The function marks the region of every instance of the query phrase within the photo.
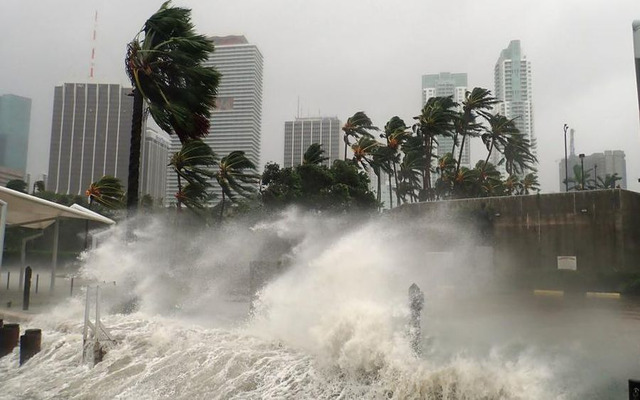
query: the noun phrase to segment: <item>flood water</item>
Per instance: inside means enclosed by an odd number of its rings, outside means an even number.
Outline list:
[[[252,236],[239,243],[237,230],[207,237],[207,246],[191,242],[186,258],[153,227],[148,230],[154,241],[141,235],[138,245],[124,248],[117,238],[86,258],[85,274],[108,281],[127,282],[104,290],[104,323],[116,340],[101,363],[94,366],[82,362],[83,297],[81,293],[25,325],[43,329],[42,352],[18,368],[18,351],[0,360],[0,398],[13,399],[163,399],[610,399],[627,397],[627,379],[640,377],[640,301],[625,299],[592,299],[581,297],[539,297],[531,293],[509,291],[492,283],[493,273],[468,257],[420,252],[402,229],[385,229],[382,235],[380,222],[353,226],[294,215],[285,215],[273,223],[251,227]],[[259,291],[249,316],[248,263],[273,250],[273,236],[289,242],[288,267]],[[409,344],[407,329],[409,315],[407,289],[415,281],[425,293],[425,306],[422,312],[422,354],[416,357]],[[121,313],[125,299],[134,299],[137,305],[132,313]]]

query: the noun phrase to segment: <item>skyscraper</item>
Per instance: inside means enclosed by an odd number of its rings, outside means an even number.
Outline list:
[[[31,99],[11,94],[0,95],[0,166],[9,171],[15,175],[25,175],[26,169],[31,110]]]
[[[467,81],[467,73],[456,73],[442,72],[438,74],[422,75],[422,105],[424,106],[429,99],[433,97],[443,97],[452,96],[455,102],[460,103],[465,99],[465,94],[468,88]],[[438,139],[438,147],[435,153],[440,157],[447,153],[452,152],[453,146],[453,138],[445,137]],[[461,165],[470,167],[470,150],[469,141],[468,137],[465,141],[463,153],[461,161]],[[456,153],[453,157],[457,157]],[[456,149],[456,152],[460,150]]]
[[[536,155],[532,101],[532,93],[531,64],[522,53],[519,40],[512,40],[507,48],[502,51],[495,65],[494,74],[495,89],[494,95],[500,102],[497,106],[497,111],[508,118],[514,120],[516,126],[520,132],[526,135],[533,145],[532,152]]]
[[[624,189],[627,187],[626,164],[625,155],[624,151],[618,150],[606,150],[603,152],[590,154],[585,156],[583,161],[574,153],[570,154],[568,158],[569,175],[569,190],[576,185],[580,185],[582,182],[575,182],[576,176],[574,169],[580,169],[581,174],[582,165],[584,165],[585,177],[585,186],[588,188],[600,185],[606,181],[607,175],[613,176],[615,173],[620,179],[613,184]],[[560,191],[565,192],[564,178],[565,179],[564,159],[559,162],[559,173]]]
[[[151,128],[147,127],[144,134],[142,142],[142,159],[140,165],[140,193],[143,195],[148,194],[155,200],[163,199],[166,194],[166,189],[167,167],[169,161],[170,141],[169,135],[161,131],[159,132]]]
[[[640,111],[640,20],[637,20],[632,23],[633,36],[634,50],[636,73],[637,91],[638,95],[639,113]]]
[[[244,36],[212,37],[215,45],[215,50],[205,65],[215,67],[222,75],[219,85],[216,106],[212,113],[210,123],[209,134],[202,140],[212,148],[218,157],[223,157],[235,150],[244,151],[247,157],[259,167],[260,161],[262,97],[263,57],[256,45],[250,44]],[[171,172],[167,177],[167,187],[166,204],[172,203],[177,189],[177,178]],[[171,152],[176,152],[182,146],[176,137],[172,137]]]
[[[297,118],[293,121],[286,121],[284,128],[284,168],[298,165],[302,163],[303,156],[308,147],[313,143],[317,143],[321,144],[324,151],[324,156],[329,158],[323,164],[329,166],[336,160],[342,159],[344,150],[344,143],[341,133],[341,123],[339,119],[335,117],[319,117],[315,118]]]
[[[60,86],[55,86],[47,190],[69,194],[83,194],[90,184],[105,175],[111,175],[120,179],[124,187],[127,187],[129,152],[133,99],[130,95],[131,89],[122,87],[118,84],[74,83],[66,83]]]

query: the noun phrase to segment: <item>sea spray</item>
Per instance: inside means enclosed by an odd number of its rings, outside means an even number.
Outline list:
[[[436,226],[420,219],[399,221],[394,218],[366,219],[308,214],[292,209],[259,224],[232,224],[214,230],[184,231],[158,220],[141,228],[136,243],[127,245],[118,230],[96,250],[86,254],[83,268],[84,276],[94,278],[96,283],[116,281],[105,294],[104,322],[118,342],[94,369],[81,363],[83,302],[81,293],[49,314],[36,318],[33,325],[43,329],[43,351],[18,369],[16,353],[0,360],[3,388],[0,398],[41,398],[232,399],[297,398],[303,399],[354,398],[435,399],[595,399],[621,395],[618,375],[624,375],[634,356],[609,345],[620,361],[613,387],[610,374],[599,377],[597,385],[590,383],[599,370],[592,368],[607,357],[593,358],[585,355],[602,338],[592,326],[572,326],[576,321],[561,317],[546,326],[550,314],[513,301],[495,303],[488,294],[492,277],[487,268],[480,268],[473,256],[473,243],[464,240],[450,248],[432,245],[451,235],[452,226]],[[406,332],[409,314],[406,290],[415,281],[426,293],[423,313],[424,355],[418,359],[410,348]],[[286,265],[282,273],[269,279],[257,296],[253,317],[249,321],[248,265],[255,260],[279,261]],[[134,297],[139,305],[137,311],[122,314],[118,302]],[[577,339],[554,344],[569,331]],[[614,328],[615,320],[600,316]]]

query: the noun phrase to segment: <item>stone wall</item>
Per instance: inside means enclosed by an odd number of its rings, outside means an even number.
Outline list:
[[[394,211],[400,215],[408,216],[427,215],[427,220],[442,223],[448,221],[458,221],[476,228],[475,235],[479,244],[493,245],[495,265],[497,269],[526,271],[557,270],[557,256],[577,256],[577,271],[592,272],[640,272],[640,194],[619,189],[533,195],[454,200],[403,205]]]

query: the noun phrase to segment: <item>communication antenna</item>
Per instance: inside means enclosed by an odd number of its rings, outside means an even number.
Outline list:
[[[571,156],[575,156],[574,136],[574,129],[570,129],[570,154]]]
[[[297,103],[296,118],[299,119],[300,117],[300,98],[298,95],[297,99]]]
[[[94,23],[92,39],[92,47],[91,52],[90,71],[89,76],[92,80],[94,78],[95,60],[96,37],[96,36],[98,17],[98,12],[96,9],[94,19]]]

